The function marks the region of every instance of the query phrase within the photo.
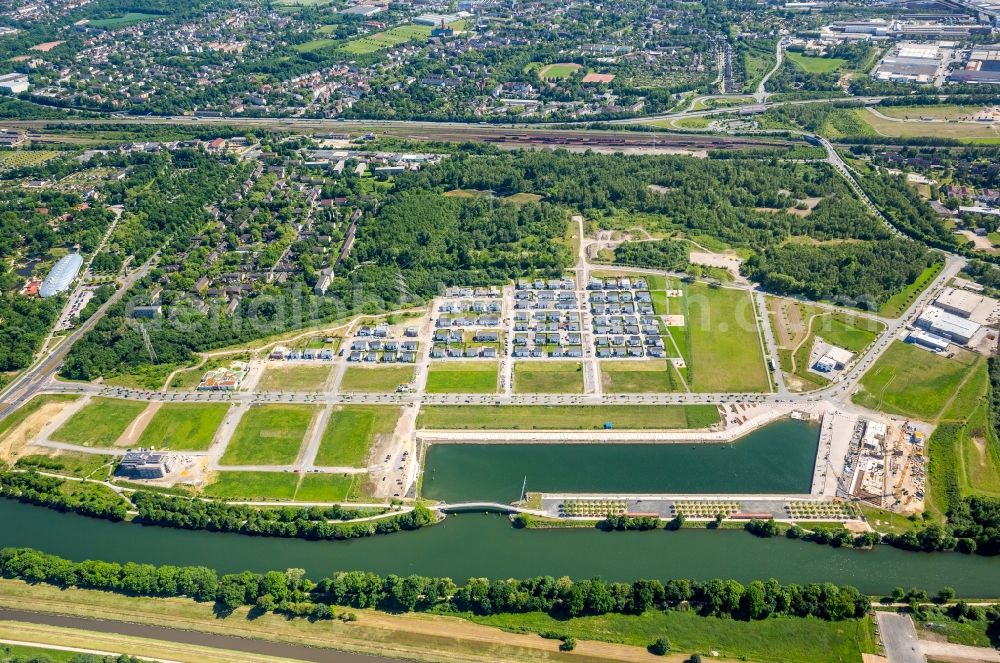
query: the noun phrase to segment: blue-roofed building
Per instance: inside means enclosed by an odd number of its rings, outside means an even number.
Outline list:
[[[39,288],[39,296],[43,298],[55,296],[67,290],[78,274],[83,264],[83,257],[76,252],[63,257],[55,264]]]

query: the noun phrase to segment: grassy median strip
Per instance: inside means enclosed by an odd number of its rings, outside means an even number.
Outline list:
[[[456,406],[424,406],[419,414],[417,426],[424,429],[498,429],[564,429],[569,430],[602,429],[609,421],[613,429],[682,429],[707,427],[719,422],[718,409],[713,405],[548,406],[521,406],[460,405]]]

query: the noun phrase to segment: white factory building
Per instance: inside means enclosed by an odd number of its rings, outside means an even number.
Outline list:
[[[933,334],[953,341],[962,345],[967,344],[980,329],[982,325],[971,320],[955,315],[935,306],[928,306],[916,320],[916,326]]]
[[[970,320],[981,325],[988,324],[996,320],[997,301],[993,299],[971,291],[952,288],[947,288],[935,299],[934,306],[954,315]]]

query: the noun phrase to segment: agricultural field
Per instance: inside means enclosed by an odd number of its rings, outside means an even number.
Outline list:
[[[230,406],[222,403],[164,403],[158,408],[139,438],[139,445],[148,448],[200,451],[208,449]]]
[[[433,29],[431,26],[404,24],[383,32],[351,40],[342,46],[341,50],[347,54],[356,55],[365,55],[402,44],[409,41],[424,41],[430,36]]]
[[[295,461],[310,425],[318,410],[314,406],[301,405],[270,404],[251,406],[241,419],[220,461],[220,465],[291,465]]]
[[[847,59],[832,57],[825,57],[811,56],[792,51],[789,51],[784,54],[787,59],[806,72],[818,74],[829,73],[839,70],[847,63]]]
[[[495,406],[461,405],[457,406],[423,406],[418,417],[417,427],[423,429],[473,429],[493,430],[516,429],[544,429],[567,430],[602,429],[608,421],[616,429],[669,429],[706,428],[719,422],[718,407],[711,405],[556,406]]]
[[[92,447],[112,447],[135,419],[147,408],[148,404],[144,402],[105,398],[92,398],[90,402],[74,414],[50,436],[53,441]]]
[[[375,367],[349,366],[345,371],[340,387],[341,392],[395,392],[399,386],[411,382],[413,378],[414,370],[413,366],[379,366]]]
[[[383,436],[391,435],[402,412],[401,408],[388,406],[362,406],[344,405],[335,408],[323,433],[315,462],[316,466],[327,467],[365,467],[372,445]]]
[[[216,474],[214,480],[204,486],[202,492],[205,496],[224,499],[265,500],[294,500],[299,481],[299,474],[288,472],[223,471]]]
[[[256,386],[256,391],[267,392],[317,392],[323,390],[332,370],[332,363],[320,363],[315,365],[293,365],[287,364],[269,365]]]
[[[764,392],[770,389],[769,375],[764,361],[761,338],[754,304],[749,293],[743,290],[710,287],[699,284],[689,284],[684,298],[687,336],[686,351],[689,356],[686,379],[691,389],[697,392]]]
[[[499,368],[497,362],[483,361],[455,362],[446,361],[432,363],[428,371],[426,389],[427,393],[496,393]]]
[[[584,389],[583,365],[579,362],[551,361],[533,361],[531,362],[515,362],[514,367],[513,380],[514,391],[518,393],[583,393]]]
[[[676,381],[672,369],[665,360],[631,360],[611,361],[605,360],[600,362],[602,383],[604,391],[612,393],[658,393],[676,391],[682,388]]]
[[[918,347],[895,340],[890,347],[861,379],[861,388],[853,397],[853,401],[860,405],[892,414],[912,417],[928,421],[936,421],[956,394],[976,363],[984,360],[969,352],[958,349],[953,359],[940,356]]]

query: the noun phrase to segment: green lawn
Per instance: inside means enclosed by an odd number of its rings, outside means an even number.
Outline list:
[[[256,386],[256,391],[267,392],[292,392],[321,391],[324,387],[332,369],[332,365],[328,362],[316,365],[278,365],[268,367]]]
[[[852,398],[856,404],[889,413],[931,421],[938,418],[977,358],[969,352],[959,351],[955,358],[949,359],[914,346],[896,340],[861,379],[862,388]]]
[[[811,56],[796,52],[788,51],[785,55],[789,60],[808,73],[829,73],[837,70],[847,63],[847,59],[832,57],[823,57]]]
[[[514,366],[514,391],[520,393],[584,393],[584,379],[582,362],[554,361],[532,361],[530,362],[517,362]]]
[[[229,410],[230,405],[219,403],[189,404],[184,403],[164,403],[158,409],[143,432],[139,440],[139,445],[149,448],[167,448],[175,450],[185,450],[198,451],[208,449],[215,434]]]
[[[290,500],[294,498],[299,480],[299,475],[291,472],[244,472],[238,471],[232,472],[224,471],[218,473],[214,481],[204,486],[203,491],[204,496],[224,499],[263,500],[269,499],[278,500]]]
[[[428,373],[426,388],[427,393],[494,393],[497,389],[499,367],[497,363],[485,361],[454,362],[449,361],[431,363]]]
[[[638,616],[614,614],[566,619],[556,619],[544,613],[511,614],[483,617],[466,615],[472,621],[518,632],[552,632],[581,639],[606,641],[644,647],[663,635],[668,637],[674,652],[684,653],[718,651],[720,656],[729,660],[767,661],[793,661],[797,663],[825,663],[860,662],[862,652],[874,651],[875,642],[871,618],[838,622],[825,621],[815,618],[779,617],[758,621],[746,621],[728,618],[703,617],[691,611],[655,611]]]
[[[898,293],[889,298],[879,309],[879,314],[888,317],[900,317],[911,304],[930,284],[943,268],[944,263],[937,263],[925,269],[914,282]]]
[[[54,441],[87,446],[106,447],[114,445],[128,427],[147,407],[148,403],[144,402],[96,397],[74,414],[59,428],[50,435]]]
[[[395,392],[400,385],[410,383],[413,378],[414,370],[413,366],[379,366],[373,367],[351,366],[346,369],[339,389],[344,392]]]
[[[305,405],[268,404],[251,406],[239,423],[220,462],[223,465],[290,465],[295,461],[310,423],[317,412],[317,407]]]
[[[672,371],[664,360],[628,360],[614,361],[604,360],[600,362],[602,383],[604,391],[611,393],[651,393],[677,391],[682,387],[674,383]]]
[[[379,436],[392,433],[402,412],[401,408],[389,406],[357,406],[349,405],[337,407],[332,413],[322,437],[315,464],[324,467],[365,466],[371,446]]]
[[[609,420],[615,429],[668,429],[703,428],[719,422],[718,408],[710,405],[645,405],[571,406],[499,406],[462,405],[458,406],[423,406],[418,417],[417,428],[429,429],[601,429]]]
[[[113,457],[104,455],[78,452],[59,451],[51,455],[35,454],[23,456],[16,462],[16,467],[24,469],[32,468],[41,471],[71,476],[101,480],[106,479],[113,464]]]
[[[692,390],[698,392],[764,392],[769,390],[768,373],[764,362],[755,310],[750,294],[744,290],[711,287],[699,284],[689,284],[685,296],[687,340],[687,350],[691,358],[687,368],[687,381]]]
[[[364,481],[367,475],[350,474],[343,475],[331,474],[308,474],[303,477],[300,485],[295,495],[295,500],[302,502],[341,502],[349,500],[357,489],[360,483]]]

